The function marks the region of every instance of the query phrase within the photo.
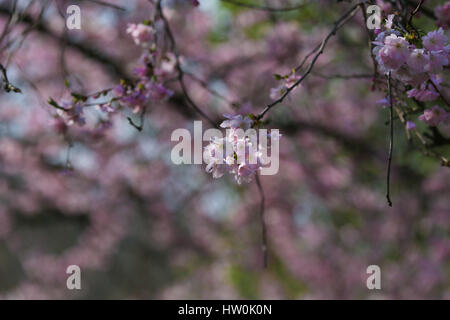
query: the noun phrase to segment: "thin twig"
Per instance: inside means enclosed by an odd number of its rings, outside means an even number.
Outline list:
[[[130,125],[134,127],[134,128],[140,132],[143,130],[144,123],[147,107],[145,106],[142,110],[139,117],[140,121],[140,124],[136,124],[131,117],[127,117],[127,119]]]
[[[423,6],[419,6],[419,7],[418,11],[422,12],[424,15],[432,19],[436,19],[436,17],[434,14],[433,10],[427,8]],[[416,2],[412,0],[406,0],[406,2],[408,5],[408,6],[417,8],[417,2]]]
[[[391,73],[389,72],[387,76],[387,80],[388,94],[389,102],[390,124],[390,134],[389,155],[388,159],[387,178],[387,188],[386,195],[387,201],[389,206],[392,207],[392,202],[390,198],[390,182],[391,166],[393,149],[394,137],[394,133],[393,112],[393,105],[391,85]]]
[[[304,59],[301,65],[303,65],[309,55],[318,50],[305,72],[300,79],[295,82],[291,87],[287,88],[283,95],[268,105],[266,107],[256,118],[259,120],[263,118],[266,113],[272,108],[283,101],[289,95],[291,91],[299,85],[311,72],[316,62],[322,53],[328,42],[331,37],[335,35],[338,30],[348,21],[353,17],[356,12],[356,10],[361,3],[364,3],[368,0],[362,1],[353,6],[347,11],[335,22],[334,26],[328,35],[324,39],[318,47],[314,48],[312,52]],[[300,66],[294,69],[297,71],[302,67]]]
[[[408,23],[410,26],[413,18],[419,11],[424,2],[424,0],[420,0],[420,1],[415,9],[411,12],[408,22]]]
[[[231,106],[233,106],[233,102],[229,100],[224,96],[217,91],[211,88],[207,82],[201,79],[195,75],[191,73],[187,72],[183,72],[186,73],[184,74],[191,78],[195,81],[199,83],[203,89],[204,88],[207,91],[212,95],[215,96],[220,99],[226,103]]]
[[[444,95],[437,86],[434,82],[434,81],[431,80],[429,81],[436,91],[440,96],[443,101],[447,106],[448,107],[450,107],[450,103]]]
[[[177,48],[175,38],[172,32],[168,21],[163,12],[161,4],[161,0],[159,0],[156,4],[157,11],[163,22],[167,37],[169,38],[171,49],[175,56],[176,60],[176,67],[178,74],[178,81],[181,87],[184,96],[189,105],[199,114],[209,122],[212,126],[217,127],[217,124],[207,115],[202,111],[192,99],[189,94],[184,81],[184,72],[181,67],[180,57]]]
[[[268,262],[268,257],[267,236],[267,231],[264,218],[265,204],[265,200],[264,191],[258,174],[256,174],[256,178],[255,179],[261,199],[260,206],[259,214],[261,227],[262,237],[262,246],[263,260],[263,264],[264,268],[267,268]]]
[[[0,36],[0,45],[8,33],[9,29],[9,27],[14,18],[16,14],[17,2],[17,0],[14,0],[14,1],[11,6],[12,7],[11,12],[11,13],[8,17],[8,19],[5,25],[4,26],[2,33]]]
[[[10,92],[12,91],[18,93],[22,93],[21,89],[19,88],[18,88],[9,82],[6,69],[1,63],[0,66],[0,71],[2,76],[3,88],[6,92]]]

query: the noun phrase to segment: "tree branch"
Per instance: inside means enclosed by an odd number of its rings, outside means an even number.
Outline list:
[[[184,72],[181,67],[180,57],[177,50],[176,41],[172,32],[168,21],[163,12],[161,4],[161,0],[156,3],[156,8],[160,17],[163,21],[165,30],[170,42],[171,49],[175,55],[176,61],[176,67],[178,74],[178,81],[181,87],[184,96],[189,105],[200,115],[204,118],[214,127],[218,127],[218,124],[213,121],[210,117],[203,112],[193,100],[190,96],[186,87],[184,80]]]
[[[291,91],[301,83],[311,72],[316,62],[322,53],[328,42],[331,37],[335,35],[338,30],[347,22],[353,17],[356,12],[356,10],[361,4],[366,2],[367,0],[360,2],[353,6],[340,17],[335,23],[333,28],[321,43],[318,47],[314,48],[313,50],[307,57],[311,55],[314,52],[318,51],[313,58],[307,69],[300,79],[295,82],[292,86],[288,88],[284,94],[279,98],[268,105],[266,107],[256,118],[259,120],[261,120],[269,110],[275,106],[283,101],[289,95]],[[295,69],[299,70],[306,60],[308,58],[305,58],[300,66]]]

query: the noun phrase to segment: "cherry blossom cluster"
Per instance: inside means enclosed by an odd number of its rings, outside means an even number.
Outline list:
[[[85,108],[93,106],[97,106],[99,110],[108,114],[117,111],[112,106],[113,99],[107,102],[99,102],[98,99],[105,97],[110,90],[106,89],[99,93],[96,93],[89,96],[85,96],[78,93],[71,93],[71,100],[65,100],[58,104],[54,99],[50,98],[48,102],[51,105],[56,108],[56,113],[54,116],[54,120],[53,127],[55,131],[61,134],[66,134],[69,127],[76,125],[82,128],[86,123]],[[110,127],[111,123],[109,119],[101,119],[92,133],[99,133]],[[91,101],[98,101],[92,104]]]
[[[444,122],[445,121],[450,117],[450,113],[447,112],[443,109],[436,105],[429,109],[425,110],[423,115],[419,116],[419,119],[427,124],[432,126],[436,126],[440,123]]]
[[[244,116],[239,114],[237,115],[223,115],[228,119],[221,123],[221,127],[228,130],[224,138],[213,137],[209,145],[205,147],[203,157],[207,165],[205,170],[213,175],[214,178],[221,178],[226,172],[233,174],[237,183],[250,182],[266,162],[263,159],[263,148],[262,143],[258,144],[256,130],[252,130],[252,134],[247,134],[248,130],[255,124],[254,116]],[[278,134],[276,138],[272,133],[271,139],[278,139],[282,136]]]
[[[84,113],[86,107],[95,106],[101,111],[108,115],[117,111],[123,106],[129,108],[134,113],[142,112],[150,102],[156,102],[164,100],[172,95],[173,91],[165,87],[164,83],[174,73],[176,64],[176,58],[174,54],[170,52],[160,52],[157,48],[157,43],[156,30],[153,22],[145,21],[147,22],[128,25],[127,32],[131,37],[136,45],[142,48],[143,52],[139,60],[139,65],[132,71],[137,78],[132,81],[121,80],[121,83],[112,89],[107,89],[91,95],[84,95],[72,92],[70,100],[63,101],[59,104],[51,98],[48,103],[57,109],[55,127],[58,132],[65,132],[67,128],[73,125],[84,126],[86,123],[86,118]],[[110,121],[107,120],[101,120],[102,125]],[[101,125],[102,128],[107,128],[108,126]]]
[[[146,104],[150,101],[160,101],[171,96],[173,92],[164,86],[163,81],[174,72],[176,64],[176,59],[173,53],[167,53],[163,54],[157,50],[155,33],[156,34],[155,28],[149,23],[129,24],[127,31],[133,39],[136,45],[141,46],[144,51],[140,59],[140,65],[133,70],[134,74],[139,79],[131,84],[124,81],[114,89],[115,96],[124,104],[130,108],[136,113],[142,111]]]
[[[414,43],[410,43],[407,39],[407,35],[403,36],[400,32],[392,28],[394,16],[391,14],[387,20],[385,31],[379,32],[374,42],[375,46],[373,52],[381,70],[384,74],[391,73],[393,79],[398,80],[410,89],[406,93],[409,98],[414,98],[419,101],[435,101],[440,95],[441,83],[442,81],[438,74],[449,64],[449,60],[450,46],[442,28],[430,32]],[[436,107],[431,110],[426,110],[427,115],[423,115],[418,119],[432,125],[436,125],[448,118],[446,111],[438,107]],[[386,105],[388,100],[384,98],[381,104]],[[436,113],[438,109],[443,111]]]
[[[438,30],[432,31],[422,38],[423,48],[419,48],[414,45],[409,43],[398,31],[392,29],[379,33],[374,43],[375,44],[374,53],[382,71],[386,73],[391,72],[393,76],[407,84],[414,85],[420,84],[428,80],[430,76],[439,73],[449,62],[449,57],[450,47],[447,43],[447,38],[442,28]]]

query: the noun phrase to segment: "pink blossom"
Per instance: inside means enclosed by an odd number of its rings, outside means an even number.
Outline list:
[[[438,18],[437,23],[438,26],[441,27],[446,30],[449,27],[450,23],[450,1],[447,1],[444,5],[440,5],[435,8],[434,13],[437,18]]]
[[[447,66],[449,62],[448,57],[448,52],[447,52],[443,50],[438,50],[440,51],[431,51],[429,55],[429,61],[427,65],[425,66],[425,70],[430,73],[436,74],[443,70],[443,66]]]
[[[416,72],[411,69],[407,64],[403,64],[400,68],[394,71],[392,71],[392,77],[404,83],[415,87],[421,85],[421,84],[426,81],[431,77],[425,72]]]
[[[291,74],[285,81],[285,84],[287,88],[290,88],[296,84],[298,80],[299,80],[303,77],[300,75]]]
[[[138,24],[129,24],[127,29],[127,33],[129,33],[132,37],[136,44],[139,45],[148,46],[150,42],[154,39],[154,29],[150,26],[140,23]]]
[[[107,103],[105,104],[99,104],[98,107],[99,107],[101,111],[109,113],[112,113],[117,111],[117,109],[113,108],[114,107],[110,104],[112,103]]]
[[[425,110],[423,114],[418,117],[418,119],[429,125],[434,126],[436,126],[441,123],[445,121],[450,115],[450,114],[443,109],[436,105],[437,106],[434,106],[430,109]]]
[[[143,66],[141,66],[134,68],[133,73],[133,74],[141,78],[147,77],[149,74],[149,70],[148,68]]]
[[[224,115],[228,120],[223,121],[220,125],[223,128],[232,128],[234,129],[239,128],[246,129],[250,128],[250,127],[253,122],[248,116],[243,116],[240,114],[236,115],[224,114]]]
[[[122,85],[119,85],[115,86],[113,90],[113,94],[117,97],[120,97],[125,95],[126,90],[124,86]]]
[[[249,128],[253,122],[248,116],[238,115],[225,115],[228,119],[222,122],[221,127],[227,129],[227,134],[225,138],[213,138],[208,146],[204,149],[204,160],[207,164],[206,171],[213,174],[213,178],[220,178],[226,171],[234,175],[235,181],[239,184],[246,182],[250,182],[254,176],[261,169],[262,163],[262,147],[257,142],[257,137],[247,135],[243,136],[238,135],[237,129],[241,129],[245,130]],[[276,134],[270,137],[272,141],[280,139],[281,134]],[[255,130],[252,134],[256,134]]]
[[[438,28],[440,29],[432,31],[427,34],[427,35],[422,37],[422,39],[424,47],[430,51],[435,51],[444,50],[444,47],[447,41],[447,37],[446,37],[442,28]]]
[[[272,100],[275,100],[279,98],[285,93],[287,89],[285,85],[280,85],[276,87],[270,89],[270,93],[269,95]]]
[[[423,101],[432,101],[436,100],[439,96],[439,94],[436,90],[434,86],[436,86],[439,90],[440,88],[440,84],[442,81],[442,79],[435,77],[437,76],[433,76],[429,79],[434,83],[432,84],[428,82],[424,82],[417,88],[412,89],[408,91],[407,92],[408,97],[418,99],[416,100]]]
[[[427,89],[424,87],[420,87],[422,88],[415,88],[408,91],[407,92],[408,97],[417,99],[419,101],[432,101],[436,100],[439,96],[439,94],[433,89]]]
[[[418,72],[424,72],[425,68],[429,61],[429,56],[425,51],[424,49],[414,49],[409,56],[407,60],[408,65],[413,71]]]
[[[174,72],[175,71],[176,63],[176,57],[174,53],[169,52],[163,57],[159,67],[155,70],[155,74],[159,76],[166,76]]]
[[[124,103],[133,110],[134,113],[138,113],[142,109],[146,102],[146,98],[145,94],[141,91],[140,90],[137,90],[133,91],[129,91],[125,96],[120,99]]]
[[[270,89],[270,98],[274,100],[278,99],[279,98],[285,94],[288,89],[294,86],[297,82],[299,80],[303,77],[299,75],[295,75],[295,73],[293,73],[284,79],[284,84],[282,84],[276,87]]]
[[[86,120],[83,113],[83,108],[81,104],[77,102],[78,103],[68,102],[64,102],[63,101],[62,106],[65,110],[66,111],[57,110],[60,112],[66,115],[67,117],[67,122],[66,122],[68,126],[71,126],[75,124],[81,126],[85,125],[86,121]]]
[[[226,165],[224,162],[224,153],[225,139],[213,138],[208,146],[206,146],[204,152],[203,156],[207,166],[205,170],[209,173],[212,173],[213,178],[221,178],[226,171]]]
[[[162,100],[167,98],[173,95],[173,91],[166,88],[161,84],[151,82],[145,86],[148,91],[148,95],[147,93],[148,98],[155,100]]]
[[[388,69],[394,70],[399,68],[406,60],[409,56],[408,43],[405,39],[394,34],[390,34],[392,35],[387,36],[384,41],[384,45],[379,52],[379,56],[383,65]]]

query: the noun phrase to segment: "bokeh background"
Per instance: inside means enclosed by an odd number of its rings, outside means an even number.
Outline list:
[[[179,128],[191,128],[199,116],[188,107],[175,83],[172,87],[176,94],[166,102],[150,105],[142,133],[130,126],[125,116],[137,117],[126,110],[114,117],[111,129],[93,130],[101,117],[93,107],[85,127],[70,129],[71,143],[54,129],[53,108],[46,103],[49,96],[60,100],[69,94],[63,80],[68,79],[79,92],[90,93],[115,86],[121,77],[131,76],[141,52],[126,32],[126,25],[150,18],[152,7],[148,0],[108,1],[126,9],[120,10],[89,1],[17,1],[18,8],[23,14],[3,42],[13,41],[0,55],[0,62],[8,67],[9,80],[23,90],[22,94],[0,92],[0,299],[399,299],[450,299],[450,170],[411,146],[401,125],[396,126],[392,181],[393,208],[388,207],[385,199],[388,140],[388,111],[375,104],[384,92],[372,88],[371,76],[344,79],[335,75],[371,75],[372,68],[365,25],[361,11],[333,37],[309,78],[286,101],[269,112],[267,128],[278,128],[283,135],[280,145],[280,169],[277,175],[260,177],[266,198],[265,209],[269,247],[269,268],[262,268],[259,214],[260,196],[255,183],[237,185],[230,175],[216,180],[204,171],[204,165],[174,165],[170,159],[172,130]],[[200,7],[167,0],[164,9],[174,32],[185,70],[202,81],[187,76],[187,87],[195,102],[217,121],[240,106],[259,113],[270,100],[270,89],[279,83],[272,75],[288,73],[329,32],[334,22],[352,4],[326,0],[314,1],[295,11],[274,13],[236,6],[216,0],[200,0]],[[65,27],[64,9],[75,2],[81,7],[82,29],[69,31]],[[82,269],[82,290],[67,290],[65,268],[74,263]],[[382,290],[366,289],[366,267],[373,264],[381,267]],[[13,0],[0,0],[0,30],[4,29]],[[419,15],[416,22],[425,30],[435,30],[434,20]],[[286,6],[300,1],[267,1],[272,6]],[[427,1],[429,9],[444,1]],[[441,147],[439,151],[449,156],[450,148]],[[450,137],[448,125],[441,130]],[[211,93],[219,93],[225,100]]]

